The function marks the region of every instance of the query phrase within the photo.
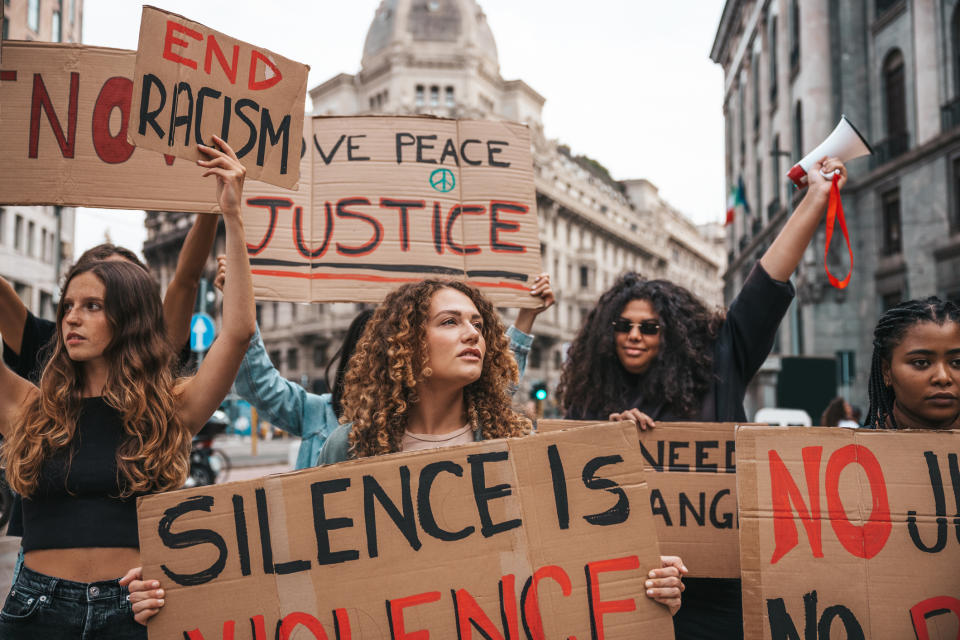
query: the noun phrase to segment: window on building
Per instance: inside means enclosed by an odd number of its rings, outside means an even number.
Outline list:
[[[289,348],[287,351],[287,367],[291,370],[295,370],[299,368],[299,351],[295,348]]]
[[[313,349],[313,366],[317,368],[324,366],[325,362],[325,351],[321,345],[315,345]]]
[[[895,157],[906,151],[907,119],[906,110],[905,68],[903,55],[899,49],[895,49],[886,56],[883,67],[883,80],[885,119],[887,140],[886,142],[888,154],[886,160]]]
[[[589,268],[586,266],[580,266],[579,272],[580,280],[580,288],[589,288]]]
[[[755,51],[752,61],[752,68],[751,79],[753,87],[753,104],[754,106],[753,131],[755,137],[759,135],[761,118],[760,68],[760,53]]]
[[[855,361],[855,352],[851,350],[842,350],[836,352],[837,371],[837,380],[839,385],[852,385],[856,376]]]
[[[768,55],[769,69],[770,97],[771,105],[775,105],[777,100],[778,90],[777,71],[778,49],[778,20],[777,16],[772,16],[770,20],[770,30]]]
[[[371,96],[369,99],[369,106],[370,110],[374,110],[376,105],[376,102],[375,97]]]
[[[15,251],[22,251],[23,243],[23,217],[20,215],[16,215],[15,218],[13,244]]]
[[[258,302],[255,306],[256,321],[258,325],[262,325],[263,321],[262,320],[262,305]]]
[[[455,105],[454,94],[454,88],[451,86],[447,86],[445,89],[445,106],[452,109]]]
[[[281,364],[281,350],[273,350],[269,352],[269,357],[275,369],[279,369]]]
[[[438,86],[435,85],[430,87],[430,107],[438,107],[440,98],[439,97],[440,91]]]
[[[952,220],[951,221],[953,230],[960,230],[960,156],[953,159],[951,166],[952,170],[953,210]],[[0,244],[3,244],[2,228],[0,228]],[[0,226],[2,226],[2,210],[0,210]]]
[[[0,245],[5,245],[7,241],[6,238],[6,232],[7,218],[6,209],[0,206]]]
[[[790,62],[791,74],[798,69],[800,61],[800,13],[798,0],[791,0],[790,5]]]
[[[76,16],[76,0],[69,0],[69,22],[71,27],[75,24]]]
[[[954,94],[955,98],[960,98],[960,3],[954,8],[951,20],[951,46],[953,74]],[[953,124],[960,124],[956,119]]]
[[[40,307],[38,316],[50,320],[54,319],[56,310],[53,302],[53,298],[51,294],[41,290],[39,303]]]
[[[884,294],[881,297],[882,312],[885,312],[893,307],[898,305],[902,301],[903,295],[901,291],[897,291]]]
[[[892,255],[900,253],[902,248],[902,233],[899,188],[895,188],[881,194],[881,203],[883,222],[883,238],[882,249],[883,255]]]
[[[738,88],[738,107],[739,141],[741,167],[745,156],[746,150],[746,130],[745,107],[745,93],[746,89],[744,80],[746,79],[742,73],[741,78]]]
[[[415,89],[415,106],[419,107],[424,106],[424,85],[417,85]]]
[[[762,156],[758,154],[756,162],[756,173],[754,181],[756,186],[754,214],[757,220],[762,219],[763,213],[762,188],[762,179],[763,175]]]
[[[532,369],[539,369],[542,364],[542,350],[538,343],[534,342],[530,349],[528,366]]]
[[[5,16],[2,20],[2,39],[6,40],[9,39],[9,20]]]
[[[802,103],[798,100],[795,105],[793,117],[793,145],[792,154],[794,163],[798,162],[802,157],[803,151],[803,126]]]
[[[41,244],[40,248],[41,252],[41,258],[44,262],[48,262],[48,249],[47,236],[48,234],[46,229],[42,227],[41,232]]]
[[[51,40],[54,42],[62,42],[61,23],[61,14],[59,10],[55,10],[52,15],[51,24]]]
[[[28,27],[35,32],[39,32],[40,26],[40,0],[28,0]]]
[[[779,188],[781,176],[780,173],[780,143],[779,134],[776,134],[773,139],[771,160],[772,164],[771,175],[771,190],[774,202],[779,201]]]

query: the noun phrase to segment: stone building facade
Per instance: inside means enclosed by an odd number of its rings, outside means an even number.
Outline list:
[[[656,186],[645,180],[615,181],[600,163],[576,154],[544,134],[541,113],[545,98],[521,80],[505,80],[500,76],[496,44],[483,12],[474,0],[385,0],[379,5],[367,35],[359,73],[338,75],[309,90],[315,115],[398,114],[431,114],[445,117],[499,119],[523,122],[531,128],[543,268],[550,273],[558,304],[538,318],[524,388],[543,380],[554,393],[567,345],[600,295],[621,272],[632,268],[652,277],[667,277],[684,284],[712,305],[721,305],[724,250],[715,228],[704,232],[659,196]],[[258,305],[261,328],[271,357],[284,376],[317,391],[324,390],[323,371],[360,304],[307,305],[269,302]],[[145,253],[153,265],[151,249],[163,228],[174,238],[174,225],[151,216]],[[513,310],[502,310],[510,318]]]
[[[937,294],[960,299],[960,11],[955,0],[727,0],[710,55],[725,71],[726,173],[728,186],[742,178],[751,213],[739,216],[729,230],[725,296],[730,300],[753,264],[778,231],[801,194],[786,181],[785,174],[796,161],[828,135],[844,113],[873,145],[875,155],[849,162],[850,180],[842,195],[854,253],[854,267],[850,286],[845,291],[831,288],[824,272],[824,228],[820,229],[795,276],[799,296],[782,327],[779,341],[752,393],[753,408],[776,403],[775,382],[781,356],[823,357],[837,360],[837,392],[865,406],[874,326],[879,313],[901,300]],[[843,277],[849,265],[842,237],[835,235],[829,257],[830,271]]]
[[[41,317],[53,319],[55,312],[58,281],[61,269],[72,261],[75,209],[55,206],[0,206],[0,276],[9,281],[30,310]],[[83,0],[4,0],[4,17],[2,23],[2,39],[64,42],[81,42]]]

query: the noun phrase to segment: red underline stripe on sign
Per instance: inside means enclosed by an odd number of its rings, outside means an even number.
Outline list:
[[[17,80],[17,70],[0,70],[0,81],[8,81],[12,82]]]
[[[328,280],[346,280],[351,281],[396,283],[417,282],[422,278],[395,278],[362,274],[336,274],[291,272],[274,270],[252,269],[251,273],[255,275],[306,279],[311,280],[317,279]],[[525,284],[505,282],[484,282],[470,280],[471,285],[486,288],[500,288],[513,289],[526,292],[529,288]]]

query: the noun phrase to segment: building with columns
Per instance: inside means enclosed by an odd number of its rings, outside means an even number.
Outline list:
[[[524,390],[537,381],[547,382],[552,400],[567,345],[602,292],[624,271],[632,268],[650,277],[668,277],[690,288],[712,306],[722,304],[723,241],[716,228],[700,229],[658,195],[657,187],[646,180],[615,181],[600,162],[577,154],[544,133],[541,114],[545,98],[522,80],[506,80],[500,76],[497,49],[485,16],[475,0],[384,0],[376,11],[367,34],[358,74],[340,74],[309,90],[315,115],[426,114],[455,118],[504,119],[526,123],[531,129],[543,268],[550,273],[558,304],[537,319],[534,344],[524,382]],[[307,305],[267,302],[259,305],[259,319],[267,349],[283,375],[316,391],[324,390],[323,371],[360,304]],[[147,224],[154,227],[144,251],[153,265],[152,243],[165,232],[173,239],[175,227],[152,215]],[[514,310],[502,310],[510,318]]]
[[[953,0],[727,0],[710,55],[725,71],[723,106],[726,123],[726,175],[728,187],[742,179],[750,213],[739,212],[727,236],[728,266],[724,276],[726,300],[735,295],[754,262],[768,246],[801,195],[784,177],[792,164],[826,138],[844,113],[872,145],[875,155],[848,163],[850,179],[842,195],[854,256],[851,284],[841,291],[830,286],[824,271],[824,227],[820,229],[795,276],[799,296],[783,325],[776,346],[748,399],[748,410],[776,405],[785,391],[776,378],[786,360],[822,358],[835,360],[836,392],[865,407],[874,326],[881,311],[902,300],[937,294],[960,300],[960,11]],[[842,279],[849,266],[846,247],[838,229],[828,256],[830,271]]]
[[[55,206],[0,206],[0,276],[10,282],[29,310],[42,318],[53,319],[55,314],[58,281],[62,267],[72,263],[75,209]],[[83,0],[3,0],[2,39],[62,42],[81,42]]]

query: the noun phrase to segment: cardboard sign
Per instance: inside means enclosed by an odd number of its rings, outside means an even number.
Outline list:
[[[300,190],[294,194],[262,184],[245,189],[245,224],[257,299],[299,301],[377,301],[399,284],[433,277],[465,279],[482,289],[496,304],[532,307],[541,302],[529,294],[529,283],[541,271],[537,216],[529,133],[525,126],[506,122],[454,120],[425,117],[314,117],[307,132]]]
[[[689,577],[738,578],[740,574],[736,481],[735,423],[686,423],[658,422],[655,429],[643,431],[637,429],[650,493],[650,506],[655,519],[661,550],[664,554],[680,556],[690,571]],[[537,426],[540,433],[589,424],[611,424],[566,420],[540,420]]]
[[[0,159],[0,204],[83,206],[156,210],[212,212],[218,210],[214,184],[200,177],[203,170],[194,163],[136,148],[127,141],[135,52],[79,45],[5,41],[3,62],[0,66],[0,140],[4,141]]]
[[[233,38],[175,14],[145,6],[142,13],[134,77],[132,121],[127,133],[134,145],[194,161],[207,158],[195,147],[202,142],[210,146],[214,133],[229,142],[246,168],[248,177],[286,188],[295,188],[299,177],[300,142],[302,138],[308,67],[266,50]]]
[[[850,430],[839,428],[742,427],[737,430],[738,482],[741,519],[741,553],[745,638],[815,638],[956,640],[960,626],[960,432]]]
[[[233,630],[256,638],[286,638],[298,630],[307,637],[383,639],[414,638],[567,638],[673,638],[669,610],[643,595],[648,570],[660,565],[654,525],[645,506],[649,501],[640,450],[632,427],[620,424],[366,459],[244,482],[198,488],[141,498],[138,504],[140,544],[145,578],[162,580],[167,602],[148,627],[151,640],[208,640],[232,637]]]

